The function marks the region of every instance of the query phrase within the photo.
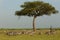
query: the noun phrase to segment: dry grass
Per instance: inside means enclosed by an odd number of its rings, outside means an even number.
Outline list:
[[[57,33],[50,35],[48,35],[44,33],[50,30],[37,30],[37,33],[32,35],[33,36],[29,35],[25,35],[25,34],[13,36],[9,36],[4,33],[11,31],[19,32],[24,30],[0,30],[0,40],[60,40],[60,30],[56,30],[55,32]],[[38,32],[42,32],[41,36],[40,34],[39,36]],[[32,30],[28,30],[26,31],[30,31]]]

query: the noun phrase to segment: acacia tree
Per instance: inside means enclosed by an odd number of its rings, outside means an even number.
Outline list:
[[[47,15],[56,14],[58,11],[54,8],[56,7],[54,7],[48,3],[47,3],[40,1],[36,1],[32,2],[25,2],[23,3],[25,4],[21,5],[22,9],[18,11],[15,12],[15,15],[20,16],[27,16],[31,17],[32,15],[33,19],[33,31],[36,31],[35,24],[35,19],[39,16]]]

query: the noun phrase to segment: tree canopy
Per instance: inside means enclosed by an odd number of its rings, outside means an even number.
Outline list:
[[[19,11],[16,11],[15,15],[20,16],[34,16],[38,17],[36,16],[48,15],[54,14],[58,12],[53,6],[48,3],[47,3],[40,1],[36,1],[32,2],[25,2],[22,6],[21,4],[21,8],[24,8]]]

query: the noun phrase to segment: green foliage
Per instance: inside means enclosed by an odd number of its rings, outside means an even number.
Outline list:
[[[15,15],[20,16],[35,16],[38,17],[36,16],[48,15],[54,14],[58,12],[55,8],[56,7],[54,7],[48,3],[42,2],[43,1],[39,2],[41,1],[35,1],[33,2],[26,2],[22,5],[21,6],[23,9],[19,11],[16,11]]]

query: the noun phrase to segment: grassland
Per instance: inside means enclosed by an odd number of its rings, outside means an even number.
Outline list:
[[[13,29],[15,30],[9,29],[10,30],[4,29],[0,29],[0,40],[60,40],[60,30],[56,30],[56,33],[52,35],[49,35],[43,33],[49,30],[48,29],[46,30],[42,29],[44,30],[38,30],[44,34],[38,35],[40,34],[35,34],[31,36],[32,35],[23,35],[25,34],[13,36],[9,36],[4,33],[4,31],[22,31],[20,30],[19,30],[15,29],[17,30]]]

